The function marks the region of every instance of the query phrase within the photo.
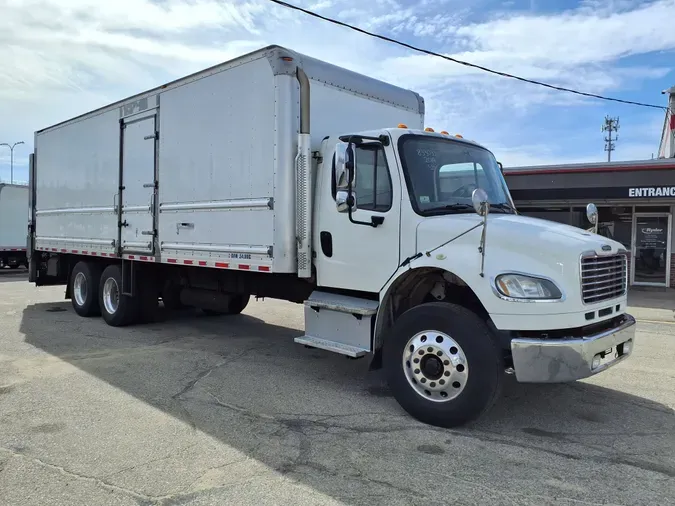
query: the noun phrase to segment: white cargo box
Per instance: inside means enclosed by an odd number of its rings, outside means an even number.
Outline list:
[[[296,72],[300,67],[310,80],[310,122],[311,150],[317,150],[325,136],[406,124],[412,128],[423,128],[424,105],[420,95],[275,46],[271,46],[35,133],[36,250],[125,257],[138,260],[283,273],[296,272],[296,201],[295,162],[300,124],[300,87]]]
[[[0,251],[26,251],[28,214],[29,210],[28,203],[28,186],[22,185],[6,184],[2,183],[0,186]]]

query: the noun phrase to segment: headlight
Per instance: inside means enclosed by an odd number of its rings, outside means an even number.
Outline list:
[[[557,300],[562,298],[562,293],[554,283],[545,279],[519,274],[502,274],[495,279],[497,291],[503,296],[517,299],[534,300]]]

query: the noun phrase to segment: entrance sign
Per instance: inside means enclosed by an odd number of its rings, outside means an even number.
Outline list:
[[[629,188],[628,192],[628,196],[632,198],[642,198],[665,197],[675,197],[675,186],[665,186],[663,187],[649,187],[633,188]]]

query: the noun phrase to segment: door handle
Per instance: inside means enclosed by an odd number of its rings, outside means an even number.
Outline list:
[[[176,225],[177,235],[180,231],[180,229],[194,229],[194,223],[182,222],[181,223],[177,223]]]

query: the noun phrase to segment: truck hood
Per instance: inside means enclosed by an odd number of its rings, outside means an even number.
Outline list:
[[[525,272],[558,278],[561,275],[574,277],[578,280],[580,254],[592,252],[600,255],[610,255],[624,249],[623,245],[615,241],[582,229],[567,225],[540,219],[516,215],[492,213],[488,218],[486,237],[485,271],[487,275],[510,270]],[[482,218],[474,214],[459,214],[429,218],[419,223],[417,230],[417,251],[425,252],[437,247],[481,222]],[[462,264],[469,265],[479,263],[478,249],[482,227],[479,227],[436,251],[443,257],[462,256]]]

